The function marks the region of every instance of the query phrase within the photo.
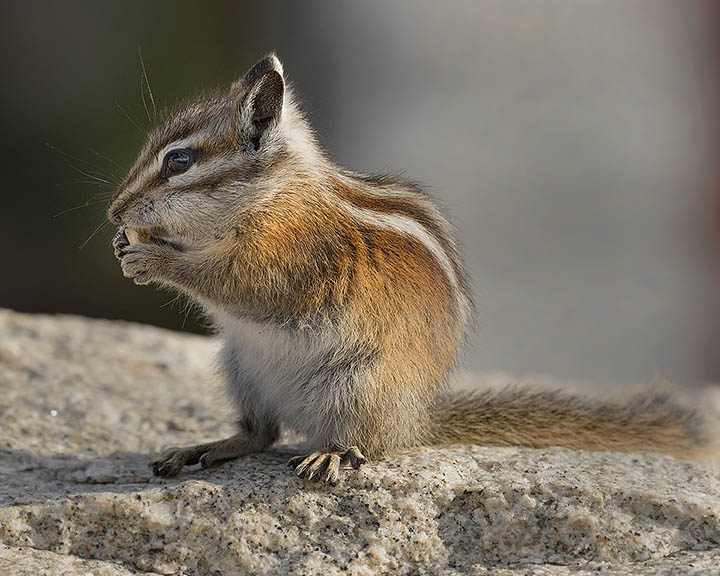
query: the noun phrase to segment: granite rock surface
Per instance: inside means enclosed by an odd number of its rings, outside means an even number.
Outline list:
[[[186,469],[177,479],[154,479],[147,465],[154,455],[166,447],[216,439],[233,433],[232,418],[212,370],[217,344],[213,339],[174,333],[147,326],[70,317],[33,316],[0,310],[0,574],[96,575],[165,574],[533,574],[720,574],[720,465],[714,461],[687,462],[654,454],[622,454],[466,446],[412,451],[344,473],[338,486],[311,485],[293,476],[285,461],[299,450],[292,437],[265,453],[250,456],[213,470]],[[499,376],[478,378],[489,384]]]

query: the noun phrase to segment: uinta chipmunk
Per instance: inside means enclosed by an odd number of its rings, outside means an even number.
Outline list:
[[[296,103],[276,55],[265,56],[229,89],[171,110],[151,132],[142,151],[108,207],[108,218],[120,227],[113,244],[124,275],[139,284],[153,283],[181,291],[205,308],[223,339],[221,359],[230,396],[239,414],[239,431],[230,438],[197,446],[169,449],[152,464],[155,475],[174,476],[186,465],[209,466],[269,447],[278,439],[281,422],[307,437],[308,454],[289,461],[300,477],[336,482],[341,466],[359,467],[369,459],[414,446],[467,443],[628,451],[657,451],[682,456],[693,455],[705,441],[695,414],[660,396],[620,406],[583,400],[562,393],[517,391],[449,393],[448,380],[466,336],[472,307],[467,280],[452,230],[432,200],[418,186],[394,177],[361,175],[338,167],[323,153]]]

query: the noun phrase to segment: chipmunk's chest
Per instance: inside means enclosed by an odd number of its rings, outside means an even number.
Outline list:
[[[316,329],[292,330],[270,324],[235,318],[222,314],[216,314],[216,319],[220,325],[226,348],[232,353],[234,377],[230,380],[229,385],[249,388],[241,397],[251,397],[262,403],[279,418],[300,431],[308,432],[317,425],[315,408],[326,401],[328,393],[335,393],[327,387],[332,383],[336,386],[348,385],[347,381],[337,384],[338,377],[336,364],[333,360],[342,354],[337,345],[337,337]]]

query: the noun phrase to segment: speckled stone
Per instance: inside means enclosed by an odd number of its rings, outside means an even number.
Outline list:
[[[232,416],[211,372],[217,341],[143,326],[70,317],[27,316],[0,309],[0,574],[126,575],[131,574],[464,574],[535,575],[596,574],[720,574],[720,465],[715,462],[685,462],[662,456],[465,446],[417,450],[346,473],[336,487],[307,484],[292,475],[285,462],[298,448],[289,443],[206,472],[191,467],[176,479],[154,479],[146,464],[164,447],[220,438],[232,432]]]

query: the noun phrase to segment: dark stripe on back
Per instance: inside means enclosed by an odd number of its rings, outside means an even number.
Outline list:
[[[427,202],[432,202],[427,195],[414,185],[387,175],[371,176],[346,173],[346,177],[352,180],[356,180],[366,185],[380,188],[385,191],[397,191],[398,195],[376,196],[366,193],[339,179],[333,179],[334,191],[341,198],[356,207],[384,213],[401,215],[411,218],[426,229],[438,242],[446,254],[451,263],[461,290],[468,296],[468,289],[466,277],[460,263],[457,251],[451,239],[436,215],[429,209],[413,198],[406,198],[399,195],[402,192],[408,191],[412,194],[417,195],[419,200]]]

